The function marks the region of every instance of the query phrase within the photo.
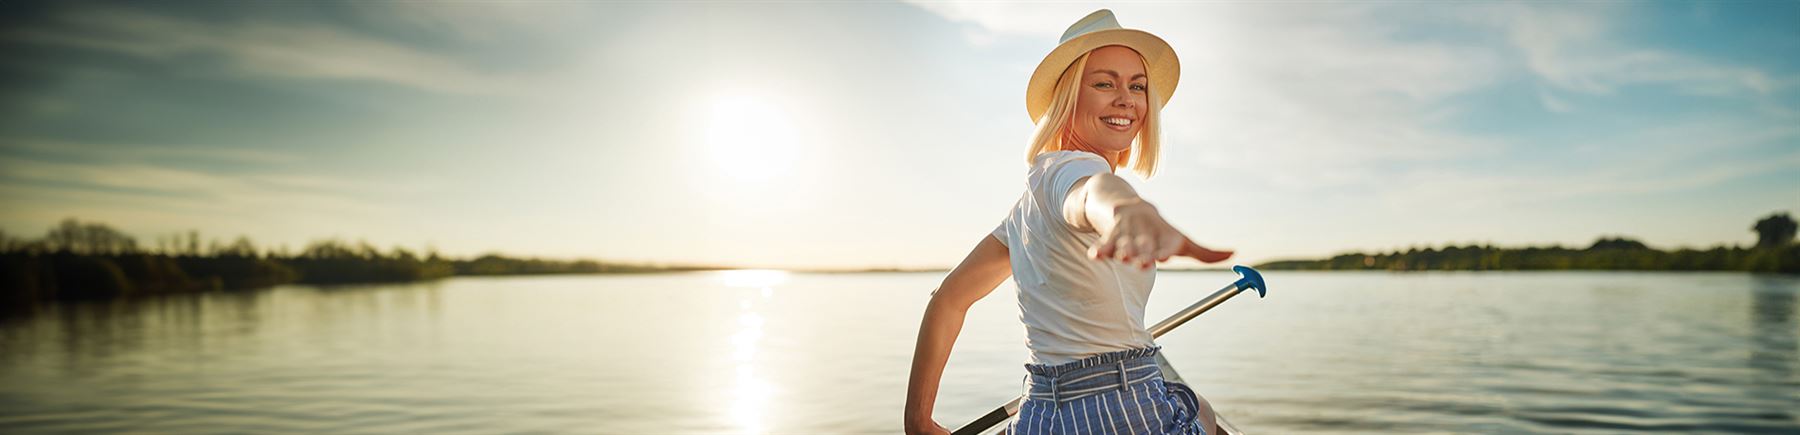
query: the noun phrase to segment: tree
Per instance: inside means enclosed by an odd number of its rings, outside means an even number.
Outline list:
[[[215,255],[246,257],[253,257],[257,256],[256,250],[254,244],[245,236],[240,235],[231,243],[215,250]]]
[[[88,255],[115,255],[135,252],[137,248],[135,240],[123,233],[104,224],[96,223],[83,224],[73,218],[67,218],[49,230],[44,238],[53,252],[65,252]]]
[[[190,256],[200,256],[200,237],[197,230],[190,230],[186,235],[186,240],[178,243],[185,246],[184,250],[184,254]]]
[[[1766,218],[1756,222],[1752,229],[1759,235],[1756,247],[1761,248],[1777,248],[1785,246],[1792,242],[1796,235],[1797,223],[1786,212],[1772,214]]]
[[[1592,245],[1587,250],[1644,250],[1649,249],[1646,245],[1638,241],[1622,237],[1618,237],[1610,238],[1604,237],[1599,239]]]

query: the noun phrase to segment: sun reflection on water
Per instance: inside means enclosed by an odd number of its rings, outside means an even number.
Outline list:
[[[728,270],[716,272],[717,276],[716,280],[728,287],[737,288],[759,288],[766,289],[784,283],[790,275],[787,271],[762,269],[747,269],[745,270]]]
[[[718,272],[718,281],[727,287],[756,291],[752,292],[736,292],[739,308],[736,331],[729,339],[732,349],[730,360],[735,372],[734,385],[730,392],[729,417],[732,423],[744,433],[762,433],[767,431],[765,416],[769,413],[767,406],[774,392],[774,386],[759,374],[757,362],[766,322],[759,305],[772,297],[774,286],[784,283],[788,278],[788,272],[776,270],[734,270]]]
[[[735,368],[735,384],[731,393],[732,399],[730,415],[732,422],[746,433],[764,433],[764,418],[767,410],[765,405],[771,397],[772,386],[758,374],[755,361],[763,331],[762,326],[764,321],[761,315],[749,309],[746,303],[745,311],[738,316],[739,332],[732,336],[733,352],[731,360]]]

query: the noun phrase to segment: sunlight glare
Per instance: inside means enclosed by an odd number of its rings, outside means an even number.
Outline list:
[[[766,431],[764,417],[768,412],[766,404],[772,396],[774,388],[768,381],[757,374],[756,358],[763,335],[764,317],[746,300],[740,300],[739,330],[730,339],[733,348],[732,359],[736,371],[735,384],[731,391],[730,419],[744,433],[762,433]]]
[[[758,269],[748,269],[744,270],[728,270],[716,272],[718,281],[728,287],[737,288],[767,289],[783,283],[788,280],[789,272],[782,270]]]
[[[713,99],[706,129],[706,150],[719,173],[734,181],[766,181],[788,172],[798,154],[798,136],[790,113],[770,99],[744,95],[733,95]]]

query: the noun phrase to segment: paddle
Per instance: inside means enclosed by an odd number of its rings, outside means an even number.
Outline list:
[[[1238,265],[1231,269],[1240,275],[1239,279],[1149,328],[1154,338],[1158,337],[1209,310],[1246,289],[1254,289],[1262,297],[1266,297],[1267,287],[1260,273],[1254,269],[1246,266]],[[1016,414],[1023,400],[1023,396],[1014,399],[953,431],[953,435],[976,435]]]

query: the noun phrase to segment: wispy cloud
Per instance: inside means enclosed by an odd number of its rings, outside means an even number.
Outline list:
[[[1800,141],[1800,128],[1789,126],[1747,126],[1739,122],[1705,121],[1658,127],[1578,146],[1577,153],[1587,161],[1598,162],[1586,170],[1571,171],[1559,165],[1534,171],[1478,172],[1425,168],[1409,172],[1381,190],[1378,197],[1391,205],[1413,207],[1422,203],[1455,210],[1502,211],[1512,207],[1534,206],[1561,200],[1708,189],[1730,181],[1774,173],[1800,173],[1800,148],[1753,160],[1725,163],[1707,160],[1707,154],[1741,153],[1751,148]],[[1616,152],[1624,147],[1635,151],[1627,153]]]
[[[1566,113],[1571,112],[1575,109],[1572,105],[1557,97],[1547,90],[1539,90],[1538,95],[1539,101],[1547,111],[1558,113]]]
[[[448,34],[461,41],[480,44],[511,43],[522,39],[537,43],[553,43],[581,39],[568,36],[593,31],[604,24],[596,19],[600,17],[620,15],[621,9],[618,4],[602,8],[597,3],[577,2],[489,2],[467,3],[432,2],[350,2],[342,4],[360,18],[372,21],[383,27],[411,29],[438,34]]]
[[[88,161],[156,161],[199,162],[234,164],[272,164],[297,162],[302,159],[294,154],[271,150],[239,147],[210,147],[183,145],[117,144],[89,143],[44,139],[0,139],[0,150],[15,154],[50,155]]]
[[[15,40],[61,47],[97,50],[174,64],[186,64],[211,57],[222,59],[227,74],[298,79],[371,81],[444,93],[480,95],[500,95],[518,92],[530,82],[518,78],[487,73],[447,56],[317,23],[296,23],[265,21],[207,23],[148,12],[134,8],[98,7],[62,8],[47,20],[10,32]],[[185,72],[195,72],[200,68],[181,68]]]
[[[1070,22],[1096,8],[1085,5],[1072,3],[1021,4],[1001,2],[970,2],[910,1],[908,3],[941,16],[952,22],[970,24],[963,34],[966,40],[976,45],[989,45],[997,38],[1005,36],[1029,36],[1054,40]]]
[[[1582,3],[1554,5],[1506,4],[1466,8],[1465,21],[1492,26],[1499,31],[1520,51],[1529,70],[1552,86],[1561,90],[1598,94],[1611,94],[1621,87],[1635,85],[1665,85],[1689,94],[1708,96],[1766,95],[1797,83],[1793,78],[1776,78],[1757,68],[1707,61],[1689,55],[1651,48],[1634,47],[1616,37],[1615,24],[1607,18],[1618,15],[1621,4],[1605,3]]]
[[[0,196],[6,203],[0,222],[28,227],[30,222],[47,222],[70,216],[107,222],[141,235],[195,228],[219,231],[316,237],[407,214],[411,210],[398,199],[430,190],[432,184],[419,180],[332,176],[304,171],[304,161],[292,155],[268,151],[228,150],[188,146],[112,145],[66,142],[9,140],[0,156]],[[298,239],[277,242],[301,243]],[[277,169],[290,166],[300,170]]]
[[[0,156],[0,180],[17,192],[31,192],[30,196],[59,195],[74,192],[81,192],[148,197],[161,207],[227,214],[249,211],[263,212],[273,209],[313,209],[362,214],[371,214],[393,209],[378,202],[357,199],[371,194],[367,189],[386,190],[385,183],[359,182],[293,174],[230,174],[127,162],[58,162]]]

